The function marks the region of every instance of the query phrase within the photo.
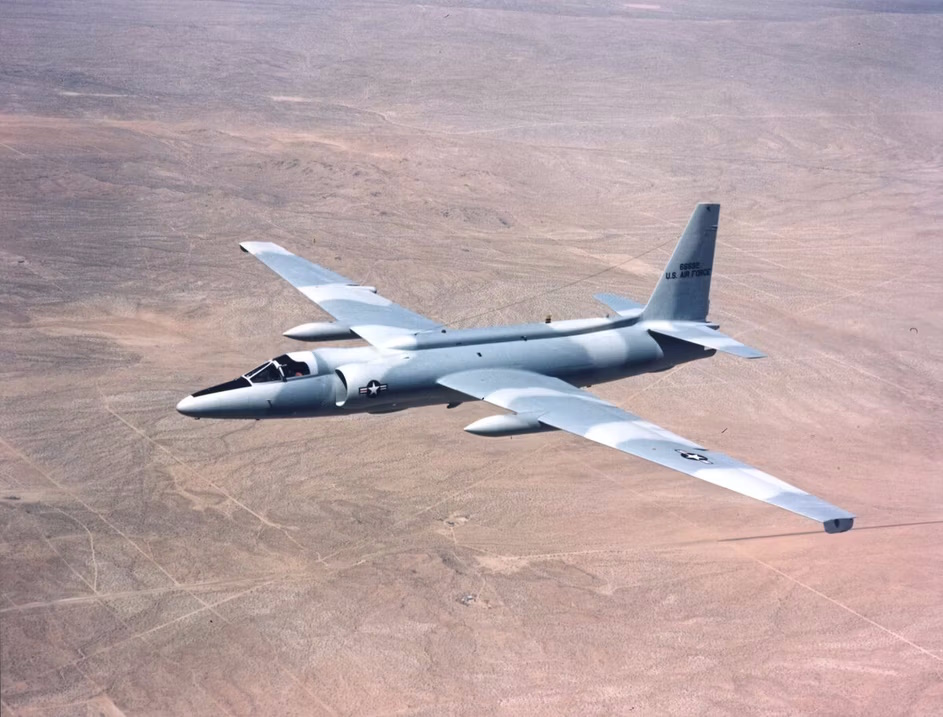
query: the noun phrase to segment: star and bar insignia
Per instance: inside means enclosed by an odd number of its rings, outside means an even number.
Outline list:
[[[711,461],[705,456],[701,454],[697,453],[690,452],[680,449],[675,449],[680,455],[682,457],[686,459],[704,463],[711,464]]]
[[[375,398],[381,393],[387,390],[388,386],[375,380],[371,380],[366,386],[359,388],[359,393],[370,398]]]

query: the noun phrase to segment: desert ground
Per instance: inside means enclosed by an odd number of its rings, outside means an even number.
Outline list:
[[[943,13],[931,2],[498,2],[29,2],[0,1],[0,706],[4,717],[68,715],[931,715],[943,713],[943,241]],[[753,363],[724,355],[664,373],[593,387],[595,393],[674,432],[747,461],[859,515],[854,531],[828,536],[813,522],[560,432],[498,440],[470,436],[462,426],[498,411],[482,403],[322,421],[198,422],[175,413],[177,400],[299,346],[280,332],[325,315],[237,246],[245,240],[275,241],[434,319],[458,327],[604,315],[592,294],[607,290],[645,301],[697,201],[723,204],[710,313],[724,331],[770,355]]]

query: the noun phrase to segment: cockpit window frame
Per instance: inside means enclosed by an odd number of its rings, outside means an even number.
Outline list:
[[[286,380],[280,366],[276,361],[271,360],[258,367],[245,375],[245,377],[254,385],[277,382]],[[260,380],[256,377],[266,373],[269,376]],[[277,376],[274,375],[270,372],[274,372]]]
[[[248,378],[252,376],[266,368],[271,364],[271,359],[243,374],[244,378]]]
[[[310,366],[307,362],[293,359],[287,354],[283,354],[260,365],[243,375],[244,379],[255,385],[279,381],[283,382],[313,375]],[[263,374],[267,376],[261,380],[255,378]],[[277,379],[273,373],[277,373]]]
[[[285,380],[289,380],[311,376],[312,374],[310,367],[306,362],[293,359],[287,354],[283,354],[272,360],[278,365]]]

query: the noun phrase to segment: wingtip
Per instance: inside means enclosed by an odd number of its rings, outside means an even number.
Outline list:
[[[279,245],[271,242],[251,241],[239,243],[240,249],[244,252],[254,255],[261,254],[291,254]]]
[[[844,518],[837,518],[829,520],[823,522],[825,532],[831,534],[846,532],[852,529],[854,522],[854,516]]]

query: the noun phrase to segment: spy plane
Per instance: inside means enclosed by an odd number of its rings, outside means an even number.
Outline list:
[[[720,332],[707,317],[720,205],[698,204],[648,302],[644,305],[611,293],[594,297],[613,311],[605,317],[488,328],[452,329],[402,307],[379,295],[374,287],[362,285],[293,254],[273,243],[250,241],[240,245],[334,318],[334,322],[307,323],[290,329],[283,335],[304,342],[362,339],[369,345],[348,348],[332,347],[285,353],[232,380],[197,392],[178,402],[177,411],[196,418],[248,419],[339,416],[354,413],[379,414],[432,405],[454,407],[466,401],[484,401],[508,412],[471,422],[464,430],[479,436],[496,437],[559,430],[577,435],[822,523],[826,532],[839,534],[852,528],[854,515],[758,469],[665,430],[581,388],[670,368],[722,352],[750,360],[765,355]]]

